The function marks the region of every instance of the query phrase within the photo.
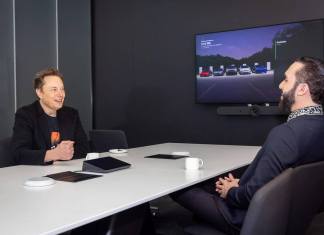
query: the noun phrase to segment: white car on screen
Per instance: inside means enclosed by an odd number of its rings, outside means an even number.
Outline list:
[[[250,67],[246,64],[242,64],[239,68],[239,73],[240,75],[244,75],[251,74],[252,72]]]
[[[237,67],[233,64],[229,65],[226,69],[226,75],[237,75]]]

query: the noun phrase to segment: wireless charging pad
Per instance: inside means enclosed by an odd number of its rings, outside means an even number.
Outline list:
[[[53,185],[55,182],[56,181],[51,178],[47,177],[33,177],[35,178],[31,178],[26,181],[25,180],[24,186],[31,187],[41,187]]]
[[[114,154],[118,154],[127,153],[127,149],[110,149],[109,152]]]

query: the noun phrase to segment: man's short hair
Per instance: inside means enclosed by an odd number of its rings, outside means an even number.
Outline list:
[[[42,70],[37,73],[36,74],[33,85],[35,90],[37,89],[41,89],[43,87],[44,83],[44,78],[47,76],[58,76],[63,82],[63,77],[62,75],[57,69],[53,68],[49,68]]]
[[[300,57],[294,62],[298,62],[304,65],[300,70],[296,72],[296,82],[301,83],[305,83],[308,85],[312,99],[315,103],[322,104],[324,103],[324,63],[322,60],[310,57]]]

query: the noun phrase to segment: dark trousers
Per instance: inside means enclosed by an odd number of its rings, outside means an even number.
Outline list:
[[[170,195],[172,198],[181,205],[192,212],[198,219],[208,223],[213,226],[217,229],[227,234],[239,234],[239,231],[226,222],[225,218],[224,218],[219,209],[219,201],[222,200],[215,191],[214,180],[213,180],[206,183],[186,189],[177,192]]]

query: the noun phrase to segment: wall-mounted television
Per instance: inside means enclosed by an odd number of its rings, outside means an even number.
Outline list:
[[[201,103],[244,104],[251,104],[278,103],[280,95],[279,84],[284,76],[284,71],[295,58],[302,56],[310,56],[319,58],[323,58],[323,36],[324,24],[323,20],[314,20],[243,29],[221,32],[198,34],[196,36],[196,102]]]

